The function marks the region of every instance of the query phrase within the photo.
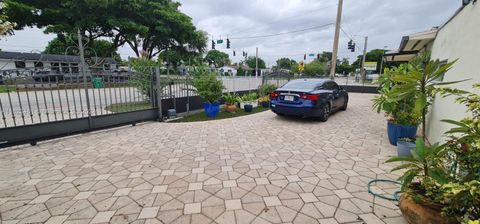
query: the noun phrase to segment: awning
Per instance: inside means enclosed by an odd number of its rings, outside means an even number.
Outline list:
[[[428,31],[417,33],[402,37],[399,49],[394,51],[387,52],[384,56],[385,60],[390,62],[394,61],[399,62],[407,62],[414,58],[417,54],[425,49],[435,38],[439,28],[434,28]]]

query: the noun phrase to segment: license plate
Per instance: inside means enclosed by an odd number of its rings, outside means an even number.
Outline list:
[[[294,101],[294,96],[286,95],[284,98],[285,101]]]

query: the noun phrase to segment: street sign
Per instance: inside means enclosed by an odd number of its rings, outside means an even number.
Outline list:
[[[309,54],[309,57],[315,57],[315,54]]]
[[[223,44],[224,40],[223,42],[223,39],[219,39],[221,40],[217,40],[217,44]]]
[[[298,66],[300,66],[298,68],[300,72],[303,72],[305,67],[304,63],[305,62],[301,61]]]
[[[366,69],[364,70],[371,71],[376,71],[377,69],[377,62],[365,62],[364,68]]]

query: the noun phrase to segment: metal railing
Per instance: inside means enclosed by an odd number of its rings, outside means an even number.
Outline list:
[[[81,118],[115,113],[134,108],[151,108],[152,103],[149,97],[140,91],[130,82],[136,75],[132,73],[120,73],[108,71],[88,71],[85,82],[82,75],[78,72],[78,68],[72,69],[68,73],[47,72],[32,68],[5,70],[0,71],[3,82],[0,86],[0,127],[12,127]]]

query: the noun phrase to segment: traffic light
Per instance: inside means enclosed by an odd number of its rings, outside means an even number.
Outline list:
[[[216,41],[212,40],[211,45],[213,50],[215,50],[215,42]]]
[[[236,52],[234,50],[233,52],[233,56],[236,56]],[[228,42],[227,41],[227,43],[228,43]]]
[[[317,60],[320,60],[320,54],[317,54]]]
[[[230,44],[231,44],[229,39],[227,37],[227,49],[230,49]]]
[[[304,60],[306,60],[307,56],[308,55],[304,54]]]
[[[350,40],[348,43],[348,49],[352,51],[350,52],[355,52],[355,42],[354,44],[353,40]]]

